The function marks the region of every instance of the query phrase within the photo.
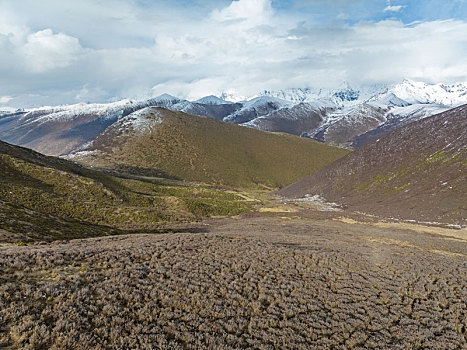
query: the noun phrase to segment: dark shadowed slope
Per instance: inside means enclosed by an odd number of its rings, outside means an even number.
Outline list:
[[[85,104],[70,106],[46,107],[39,109],[0,117],[0,139],[13,144],[27,147],[48,155],[58,155],[69,152],[80,145],[92,139],[100,132],[117,120],[120,116],[128,114],[147,105],[143,103],[130,103],[130,101],[122,101],[116,103],[101,105],[94,104],[89,106]]]
[[[467,220],[467,104],[411,124],[396,130],[338,160],[329,166],[294,184],[283,189],[280,194],[287,197],[301,197],[307,194],[319,194],[330,200],[344,204],[353,209],[375,214],[424,221],[460,224],[466,226]]]
[[[260,116],[249,122],[243,124],[243,125],[256,128],[260,130],[274,132],[283,132],[299,136],[309,136],[314,134],[326,117],[326,114],[332,109],[324,107],[320,108],[311,104],[301,103],[290,108],[286,108],[270,113],[265,116]]]
[[[80,152],[70,155],[73,159],[90,165],[136,171],[140,173],[148,171],[148,174],[169,176],[181,179],[206,182],[240,187],[265,186],[277,188],[289,184],[345,155],[349,151],[322,144],[312,140],[289,135],[268,133],[215,120],[211,118],[194,116],[180,112],[176,112],[158,108],[148,108],[120,119],[98,136]]]

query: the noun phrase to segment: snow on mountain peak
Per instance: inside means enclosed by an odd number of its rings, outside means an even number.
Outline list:
[[[243,102],[247,100],[247,97],[240,95],[235,91],[233,90],[229,90],[231,91],[225,91],[221,93],[219,97],[223,100],[225,101],[229,101],[234,103]]]
[[[227,101],[223,99],[213,95],[208,95],[210,96],[206,96],[195,101],[195,102],[200,104],[215,105],[227,104],[231,104],[234,102]]]
[[[369,102],[380,107],[405,107],[410,105],[412,104],[400,98],[393,93],[391,92],[387,92],[378,95],[370,99]]]
[[[181,101],[182,100],[178,98],[169,94],[165,93],[163,94],[151,99],[153,101],[158,102],[162,102],[166,101],[174,103]]]
[[[242,103],[244,105],[232,114],[223,119],[226,121],[237,123],[244,123],[249,121],[257,117],[261,116],[265,116],[271,113],[285,108],[290,108],[297,104],[296,103],[280,99],[275,97],[269,96],[259,96]]]
[[[275,91],[265,90],[258,95],[263,96],[268,96],[273,97],[292,102],[299,103],[303,102],[312,95],[314,95],[312,90],[309,88],[292,88],[288,89]]]
[[[409,104],[424,104],[431,103],[447,105],[455,105],[467,103],[467,83],[459,83],[451,85],[441,84],[429,84],[408,79],[405,79],[400,83],[390,86],[385,85],[363,86],[356,88],[351,86],[345,82],[337,89],[293,88],[278,91],[264,90],[258,95],[263,96],[269,96],[296,103],[308,102],[327,101],[340,108],[354,106],[367,101],[374,101],[379,100],[380,103],[386,103],[391,106],[401,106]]]
[[[127,106],[133,104],[133,101],[129,100],[122,100],[120,101],[104,104],[90,104],[82,103],[71,105],[65,105],[53,107],[45,107],[29,109],[23,118],[27,118],[36,115],[39,116],[31,121],[42,123],[49,121],[63,121],[70,120],[79,116],[90,114],[97,116],[104,116],[119,113]]]
[[[131,128],[134,131],[141,134],[155,125],[162,123],[162,116],[159,110],[155,108],[151,107],[147,107],[136,111],[126,116],[121,118],[117,123],[125,129]]]
[[[266,90],[259,95],[276,97],[288,101],[296,103],[319,103],[324,106],[335,107],[342,107],[353,106],[365,101],[378,94],[384,89],[382,87],[378,86],[365,87],[360,89],[353,88],[345,81],[338,89],[321,89],[306,87],[308,88],[291,88],[283,90],[274,91]]]
[[[407,79],[406,78],[403,82],[392,87],[392,88],[388,90],[401,99],[413,104],[427,104],[431,103],[447,105],[456,105],[464,103],[467,103],[467,83],[460,83],[452,85],[440,84],[434,84],[432,85]]]

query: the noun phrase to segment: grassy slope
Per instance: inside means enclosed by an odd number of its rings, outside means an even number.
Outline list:
[[[228,215],[249,210],[249,206],[236,194],[200,185],[168,183],[146,180],[125,179],[112,176],[57,158],[44,156],[31,150],[0,142],[0,240],[11,240],[16,237],[23,239],[64,239],[118,233],[122,230],[152,230],[162,223],[180,221],[194,221],[204,216],[219,215]]]
[[[354,209],[384,216],[393,216],[406,219],[467,225],[467,104],[408,125],[394,131],[342,158],[325,168],[298,182],[283,189],[280,193],[285,196],[300,197],[306,194],[320,194],[330,200],[345,204]]]
[[[162,124],[156,126],[146,133],[122,133],[122,126],[117,123],[113,125],[95,139],[93,143],[87,150],[95,150],[99,152],[76,159],[86,163],[106,167],[126,167],[126,170],[142,171],[148,169],[161,175],[192,181],[199,181],[246,188],[261,186],[276,188],[289,184],[325,166],[348,153],[348,151],[323,144],[312,140],[289,135],[268,133],[215,120],[211,118],[193,116],[180,112],[174,112],[161,109],[152,109],[147,118],[151,118],[151,114],[159,114],[163,120]]]

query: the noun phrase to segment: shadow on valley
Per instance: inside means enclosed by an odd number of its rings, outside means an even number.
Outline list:
[[[140,167],[136,166],[121,165],[117,165],[112,167],[105,167],[101,169],[105,171],[124,178],[130,176],[133,178],[137,177],[143,180],[150,181],[148,177],[160,178],[162,180],[177,180],[181,181],[182,179],[176,176],[169,174],[162,170],[151,168]]]

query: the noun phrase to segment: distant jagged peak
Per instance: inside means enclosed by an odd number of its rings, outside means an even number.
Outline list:
[[[360,91],[358,89],[354,89],[347,83],[349,82],[344,82],[344,84],[342,88],[336,91],[331,95],[334,97],[343,102],[348,102],[355,101],[359,100],[360,95]]]
[[[359,88],[349,82],[345,80],[335,89],[331,89],[337,91],[348,90],[355,91],[359,91]]]
[[[467,103],[467,82],[463,82],[452,84],[432,84],[407,78],[398,83],[392,84],[386,84],[380,83],[370,84],[354,85],[346,81],[335,88],[317,88],[311,87],[289,88],[278,90],[263,90],[258,96],[269,96],[278,98],[295,103],[323,101],[327,101],[332,103],[339,107],[347,107],[370,101],[374,101],[381,98],[388,99],[389,105],[393,105],[400,106],[410,104],[429,104],[458,105],[463,103]]]
[[[388,91],[385,92],[380,94],[373,97],[368,100],[368,103],[372,104],[379,107],[405,107],[410,105],[412,104],[402,99],[397,96],[392,92],[386,92]]]
[[[410,79],[405,79],[400,83],[395,85],[388,90],[398,97],[412,104],[439,104],[452,106],[467,103],[467,83],[443,84],[444,83],[434,84],[429,84],[421,81],[417,81]]]
[[[147,106],[157,106],[172,110],[179,110],[195,114],[207,115],[206,108],[199,105],[231,105],[223,107],[226,111],[231,110],[230,115],[221,117],[234,120],[241,113],[248,112],[252,115],[263,116],[279,109],[292,107],[303,103],[322,110],[330,108],[344,111],[355,108],[362,104],[369,103],[374,104],[384,109],[390,109],[394,107],[405,107],[411,105],[435,105],[447,108],[467,103],[467,82],[462,82],[451,84],[442,83],[434,84],[407,78],[399,82],[391,84],[356,84],[345,81],[335,88],[325,87],[287,87],[281,90],[265,90],[247,99],[238,94],[238,90],[232,89],[227,90],[219,96],[210,95],[193,102],[165,93],[159,96],[146,100],[131,100],[127,99],[106,103],[83,103],[26,109],[20,117],[24,119],[35,123],[53,121],[67,122],[82,117],[100,117],[122,115],[126,115]],[[11,111],[1,108],[0,115],[8,115]],[[233,103],[241,103],[237,109]],[[207,108],[212,110],[217,108]]]
[[[265,116],[280,109],[289,108],[293,107],[296,103],[271,96],[257,96],[245,102],[242,102],[242,107],[234,112],[234,113],[223,119],[226,121],[237,123],[244,123],[249,121],[259,116]]]
[[[279,106],[289,106],[293,105],[293,102],[273,96],[266,96],[262,95],[264,96],[258,96],[250,99],[246,102],[244,102],[244,107],[242,108],[250,108],[272,103]]]
[[[225,101],[229,101],[235,103],[242,103],[253,97],[249,98],[239,93],[234,89],[228,89],[224,91],[219,95],[219,98]]]
[[[289,88],[282,90],[265,90],[259,95],[271,96],[296,103],[315,103],[320,102],[321,105],[341,107],[351,106],[365,101],[381,92],[386,88],[378,85],[358,87],[352,86],[349,82],[345,81],[336,88],[317,88],[311,87],[293,88]]]
[[[175,103],[182,101],[181,99],[172,95],[165,93],[151,99],[152,101],[159,102],[169,101]]]
[[[280,99],[298,103],[304,102],[313,92],[311,88],[306,87],[304,88],[289,88],[282,90],[264,90],[258,95],[262,96],[266,96],[275,97]]]
[[[229,104],[233,104],[233,102],[229,101],[226,100],[220,97],[218,97],[214,95],[210,95],[201,98],[193,102],[195,102],[196,103],[210,105],[216,105]]]

